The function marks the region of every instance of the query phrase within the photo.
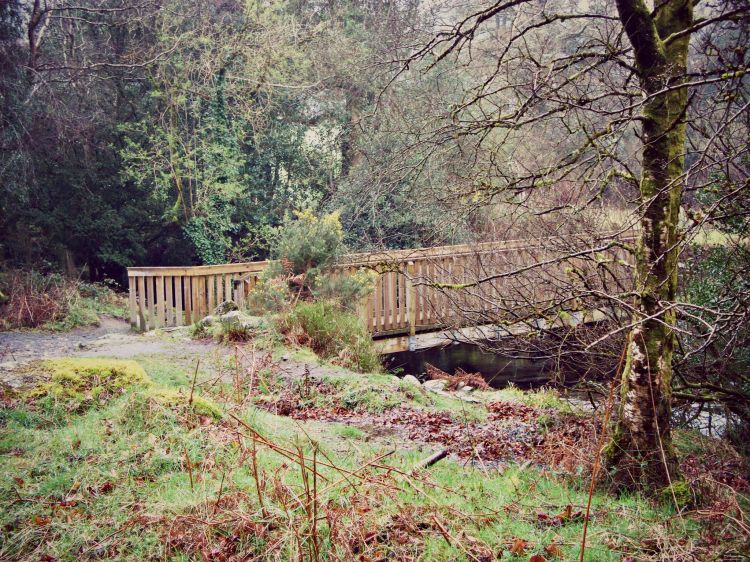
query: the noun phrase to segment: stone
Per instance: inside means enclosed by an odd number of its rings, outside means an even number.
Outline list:
[[[220,320],[222,323],[235,324],[239,324],[242,317],[242,313],[238,310],[233,310],[226,313],[220,315]]]
[[[230,312],[239,310],[239,306],[235,302],[230,300],[226,300],[219,304],[213,311],[213,315],[218,316],[222,316]]]
[[[223,324],[232,327],[236,327],[245,330],[255,330],[263,328],[265,323],[265,318],[258,316],[252,316],[245,314],[238,310],[234,310],[220,316],[219,321]]]
[[[415,376],[408,374],[401,379],[404,383],[417,386],[421,386],[421,383]]]
[[[213,325],[215,321],[215,317],[211,315],[210,315],[205,317],[198,323],[202,326],[200,327],[205,327]]]
[[[438,379],[434,380],[428,380],[423,383],[423,387],[427,390],[433,392],[439,392],[443,391],[447,385],[447,381]]]
[[[469,393],[473,391],[474,389],[474,387],[467,385],[465,385],[458,389],[459,392],[465,393]]]

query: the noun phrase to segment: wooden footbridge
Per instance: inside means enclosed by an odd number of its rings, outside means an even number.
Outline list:
[[[602,315],[591,302],[583,302],[576,297],[576,287],[604,289],[613,283],[621,286],[622,270],[629,260],[620,243],[632,241],[632,234],[556,237],[539,240],[519,240],[346,255],[334,267],[342,274],[363,270],[376,272],[374,291],[357,307],[363,322],[373,337],[380,341],[382,352],[390,352],[433,346],[448,338],[478,338],[490,328],[495,336],[520,332],[553,324],[574,324],[600,319]],[[130,322],[134,328],[142,331],[156,328],[189,325],[209,315],[218,303],[231,299],[243,308],[268,261],[190,267],[136,267],[128,269]],[[564,314],[560,310],[560,302],[566,303]]]

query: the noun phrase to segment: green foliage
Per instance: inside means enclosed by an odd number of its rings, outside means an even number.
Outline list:
[[[335,303],[323,301],[309,303],[305,302],[297,304],[292,310],[278,319],[279,330],[292,340],[307,345],[319,356],[360,372],[378,372],[381,368],[379,357],[369,334],[357,316],[343,309]]]
[[[287,275],[284,271],[281,262],[277,261],[272,261],[261,273],[258,278],[258,281],[248,296],[248,305],[251,310],[259,313],[274,312],[278,312],[286,308],[291,298],[290,289]]]
[[[271,249],[272,257],[281,262],[284,271],[295,275],[304,274],[311,278],[315,277],[332,265],[343,250],[342,240],[343,234],[338,211],[318,217],[310,208],[300,211],[295,211],[293,219],[287,219],[279,229]]]
[[[352,273],[334,272],[319,276],[312,290],[314,297],[319,300],[335,301],[344,307],[352,311],[356,311],[357,305],[374,290],[378,274],[372,270],[360,269]]]
[[[298,301],[300,296],[335,302],[353,310],[360,301],[374,289],[376,273],[362,269],[350,274],[330,269],[343,251],[342,239],[343,235],[338,213],[334,212],[320,217],[309,210],[295,212],[295,219],[288,218],[283,225],[277,228],[271,238],[271,252],[275,259],[263,271],[249,298],[251,308],[260,312],[278,312],[288,307],[289,303]]]
[[[196,414],[200,415],[209,416],[216,419],[220,419],[224,416],[222,410],[214,401],[194,393],[192,397],[176,390],[168,388],[160,387],[147,392],[147,396],[156,400],[162,404],[174,408],[185,409],[189,409]]]
[[[95,403],[103,403],[133,387],[149,387],[154,384],[140,365],[136,361],[81,358],[46,360],[38,368],[45,373],[44,380],[25,393],[26,398],[37,400],[50,399],[62,403],[69,409],[79,411]]]

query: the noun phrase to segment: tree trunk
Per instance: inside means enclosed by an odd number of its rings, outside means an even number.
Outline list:
[[[679,478],[679,470],[670,432],[672,361],[675,338],[673,327],[676,321],[674,310],[669,307],[676,297],[680,234],[678,224],[683,185],[684,149],[686,138],[685,114],[688,101],[686,88],[663,90],[681,85],[686,74],[689,33],[667,40],[673,34],[689,28],[692,23],[692,0],[668,0],[662,3],[655,14],[650,14],[642,2],[618,0],[618,10],[634,49],[641,86],[648,97],[642,115],[643,154],[640,184],[641,230],[636,257],[636,326],[629,336],[626,362],[622,377],[620,412],[607,455],[619,483],[658,492]]]

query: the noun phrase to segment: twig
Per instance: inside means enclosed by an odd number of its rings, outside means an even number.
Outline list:
[[[198,358],[196,362],[190,393],[188,405],[192,406],[194,394],[194,391],[196,383],[198,370],[200,363],[200,358]]]
[[[627,344],[623,348],[615,375],[610,385],[608,400],[605,409],[602,430],[597,444],[596,455],[594,459],[594,464],[592,468],[592,476],[587,501],[583,527],[581,547],[579,561],[583,562],[586,545],[586,541],[592,498],[601,464],[601,455],[604,444],[604,440],[607,434],[607,429],[613,405],[614,397],[614,389],[618,381],[622,374],[621,372],[626,354]]]
[[[187,467],[189,474],[190,483],[191,491],[192,493],[194,490],[194,482],[193,478],[192,465],[186,448],[183,444],[183,449],[186,460]]]
[[[219,491],[212,513],[212,515],[215,515],[217,509],[222,497],[226,472],[222,472],[222,476]]]
[[[449,450],[447,449],[443,449],[426,458],[421,461],[414,467],[413,472],[422,469],[428,468],[432,466],[441,460],[447,457]]]

